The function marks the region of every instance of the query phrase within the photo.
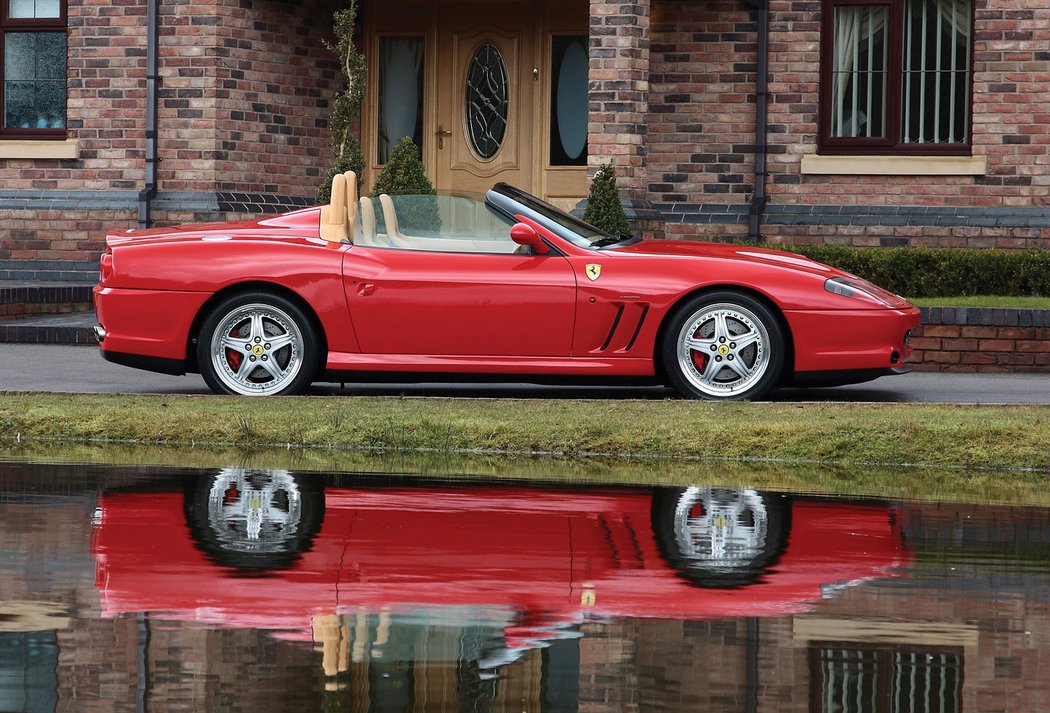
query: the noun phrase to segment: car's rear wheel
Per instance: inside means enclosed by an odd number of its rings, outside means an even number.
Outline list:
[[[214,393],[264,396],[298,394],[309,386],[317,369],[320,354],[319,343],[312,323],[298,306],[282,297],[264,292],[250,292],[233,295],[216,306],[202,324],[197,347],[198,366],[204,379]]]
[[[735,400],[759,398],[770,390],[778,381],[784,362],[785,345],[783,331],[775,315],[760,301],[746,294],[728,291],[721,291],[698,296],[685,303],[675,314],[668,326],[662,347],[664,362],[670,382],[679,392],[688,397],[712,400]]]

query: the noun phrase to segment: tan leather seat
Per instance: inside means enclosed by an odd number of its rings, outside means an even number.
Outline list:
[[[355,172],[349,171],[342,174],[337,174],[333,179],[330,203],[321,207],[319,231],[321,238],[334,242],[352,241],[355,219],[357,211],[357,181]]]
[[[352,243],[355,232],[355,221],[358,205],[358,183],[355,171],[348,171],[343,174],[347,183],[346,204],[347,208],[348,236]]]
[[[407,248],[412,247],[412,240],[400,231],[393,201],[390,195],[386,194],[380,194],[379,197],[388,239],[393,246]]]
[[[360,244],[368,246],[380,245],[376,232],[376,219],[374,207],[371,199],[367,197],[360,197],[358,204],[358,222],[360,226]]]

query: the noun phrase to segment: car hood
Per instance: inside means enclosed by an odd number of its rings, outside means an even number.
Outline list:
[[[613,248],[609,252],[637,255],[648,255],[662,257],[692,257],[739,261],[791,268],[825,277],[842,276],[846,273],[798,254],[782,251],[758,247],[717,243],[675,240],[644,240],[627,246]]]

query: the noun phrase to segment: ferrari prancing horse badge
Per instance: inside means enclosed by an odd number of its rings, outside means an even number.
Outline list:
[[[598,279],[601,273],[602,267],[600,264],[587,264],[585,267],[585,271],[588,278],[592,281],[594,281]]]

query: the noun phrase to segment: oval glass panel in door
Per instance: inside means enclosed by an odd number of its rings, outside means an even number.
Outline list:
[[[508,77],[505,62],[497,47],[489,42],[478,47],[468,66],[466,82],[466,112],[467,132],[472,149],[481,159],[491,159],[499,150],[506,134],[508,111]]]
[[[588,73],[587,36],[562,36],[556,35],[551,37],[550,161],[550,166],[586,166],[588,133]]]

